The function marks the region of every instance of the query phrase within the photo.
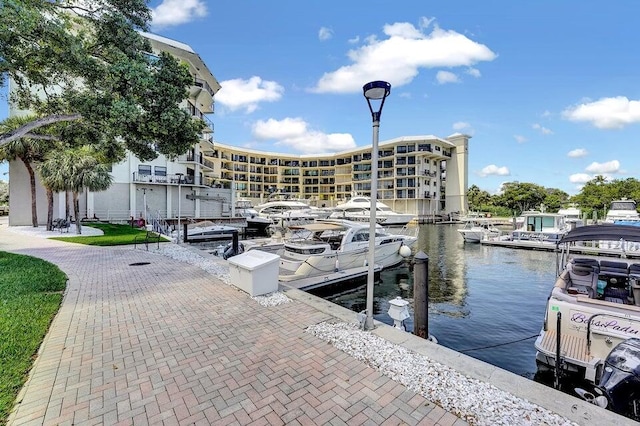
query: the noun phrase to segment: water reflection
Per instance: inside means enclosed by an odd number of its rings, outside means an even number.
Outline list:
[[[429,330],[443,345],[459,351],[469,350],[467,354],[518,374],[532,377],[535,372],[535,351],[532,338],[506,345],[501,344],[537,335],[541,327],[546,301],[554,281],[555,273],[555,254],[547,252],[510,249],[463,243],[455,225],[422,225],[420,231],[416,249],[424,251],[429,257]],[[381,272],[375,288],[374,305],[374,318],[387,323],[393,323],[387,313],[389,306],[388,301],[398,296],[410,301],[410,309],[413,313],[413,275],[409,264]],[[348,286],[330,290],[322,296],[331,301],[357,312],[364,310],[366,305],[366,279],[350,282]],[[409,331],[413,329],[412,318],[404,322]]]

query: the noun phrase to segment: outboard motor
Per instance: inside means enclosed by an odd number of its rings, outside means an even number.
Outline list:
[[[233,243],[228,243],[225,247],[223,253],[223,258],[226,260],[232,257],[243,253],[244,251],[244,245],[241,243],[238,244],[238,252],[236,253],[233,247]]]
[[[619,343],[611,352],[605,361],[605,365],[599,386],[608,398],[611,410],[636,420],[640,420],[640,339],[636,338],[632,338]]]
[[[605,361],[603,372],[598,385],[594,391],[598,396],[577,388],[576,393],[588,401],[609,409],[617,413],[640,422],[640,338],[630,338],[620,343],[610,352]]]

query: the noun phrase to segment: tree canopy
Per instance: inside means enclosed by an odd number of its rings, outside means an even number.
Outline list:
[[[467,193],[469,208],[474,211],[488,211],[503,214],[503,209],[507,209],[510,214],[519,214],[523,211],[539,209],[543,206],[547,212],[555,212],[571,204],[575,204],[581,209],[583,214],[591,215],[593,211],[600,211],[603,216],[613,200],[625,198],[640,201],[640,182],[637,178],[618,179],[608,181],[604,176],[597,176],[586,183],[579,193],[571,197],[565,192],[556,188],[546,188],[533,183],[511,182],[503,184],[502,191],[498,194],[492,195],[474,185],[470,186]]]
[[[10,101],[17,108],[33,111],[37,118],[14,130],[0,134],[0,146],[24,136],[35,138],[43,126],[55,123],[65,123],[58,137],[76,145],[80,142],[91,145],[109,162],[120,161],[126,148],[143,160],[153,159],[160,153],[172,157],[183,153],[198,140],[204,124],[179,107],[180,102],[187,98],[187,88],[194,82],[187,67],[169,54],[152,55],[150,43],[139,32],[146,29],[151,14],[144,0],[93,0],[89,2],[26,0],[3,0],[0,10],[0,83],[5,84],[8,76],[12,81]]]

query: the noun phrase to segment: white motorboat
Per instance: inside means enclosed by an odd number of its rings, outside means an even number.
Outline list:
[[[233,238],[234,232],[236,236],[239,231],[238,227],[222,225],[209,221],[203,221],[187,225],[187,232],[184,238],[185,242],[197,242],[217,240],[228,240]]]
[[[565,221],[571,229],[573,228],[584,225],[584,221],[582,218],[581,210],[576,207],[573,206],[558,210],[558,214],[565,216]]]
[[[260,216],[257,211],[253,206],[250,200],[241,198],[236,200],[235,205],[235,216],[246,219],[247,223],[247,230],[249,233],[262,234],[268,233],[268,228],[274,223],[270,219]]]
[[[605,222],[610,223],[615,223],[621,221],[636,221],[640,222],[640,215],[637,210],[637,205],[635,201],[624,198],[612,201],[605,218]]]
[[[355,221],[360,221],[369,222],[370,216],[371,198],[357,195],[352,197],[347,201],[336,206],[329,217],[332,218],[340,218]],[[402,226],[407,224],[416,217],[414,214],[397,213],[384,203],[377,201],[376,206],[376,222],[383,224],[385,226]]]
[[[464,226],[457,231],[462,235],[465,242],[474,243],[478,243],[484,239],[498,237],[501,233],[500,229],[496,228],[489,220],[478,218],[474,219],[470,219],[466,220]]]
[[[574,373],[592,384],[593,390],[576,389],[576,393],[589,401],[640,421],[640,305],[640,250],[635,253],[636,260],[632,260],[630,252],[625,254],[630,257],[613,259],[602,256],[583,256],[572,250],[587,244],[594,244],[594,250],[598,249],[597,242],[621,240],[638,245],[640,241],[640,227],[604,224],[579,227],[567,233],[560,241],[561,250],[558,265],[564,265],[558,276],[547,303],[543,327],[535,343],[537,363],[541,369],[553,368],[557,375],[569,372]],[[625,256],[624,252],[618,251],[618,256]],[[606,253],[612,255],[616,254],[607,249]]]
[[[289,281],[346,269],[365,266],[368,260],[369,244],[369,224],[339,219],[327,219],[295,227],[297,233],[285,243],[281,253],[280,268],[280,281]],[[375,241],[375,264],[384,269],[401,263],[411,252],[410,248],[417,241],[416,237],[404,235],[387,233],[380,225],[376,230]]]
[[[532,243],[541,244],[555,245],[570,229],[566,222],[564,215],[551,213],[531,212],[525,212],[521,215],[522,220],[516,222],[517,228],[506,235],[488,239],[493,239],[497,238],[506,241],[523,243],[523,247]]]
[[[270,219],[275,226],[286,230],[288,227],[303,224],[310,223],[316,220],[328,217],[329,212],[311,206],[302,200],[291,197],[289,194],[277,193],[273,193],[267,202],[254,206],[260,216]]]

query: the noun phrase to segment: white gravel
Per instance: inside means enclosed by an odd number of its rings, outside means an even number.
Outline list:
[[[159,249],[153,249],[152,251],[174,259],[180,261],[199,267],[222,281],[231,286],[231,282],[228,264],[221,259],[202,256],[193,250],[174,244],[162,244]],[[265,295],[251,298],[261,305],[267,307],[277,306],[292,301],[283,293],[279,291]]]
[[[380,372],[447,410],[452,412],[473,425],[577,425],[571,421],[535,404],[501,390],[490,384],[465,376],[450,368],[400,346],[391,343],[368,332],[361,331],[356,324],[336,323],[323,322],[309,327],[306,331],[332,344],[337,348],[366,363]]]

